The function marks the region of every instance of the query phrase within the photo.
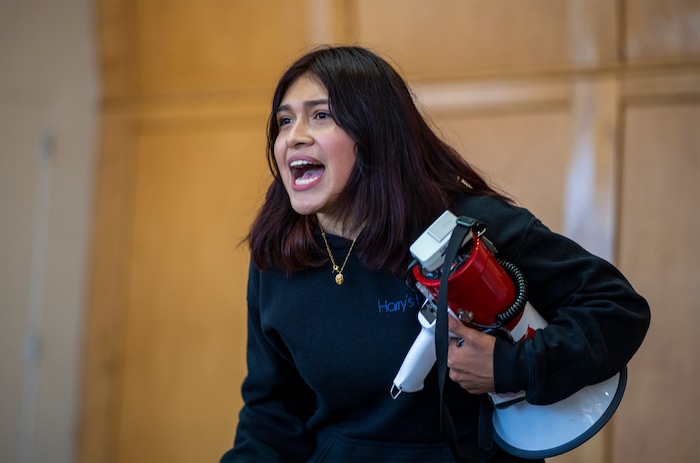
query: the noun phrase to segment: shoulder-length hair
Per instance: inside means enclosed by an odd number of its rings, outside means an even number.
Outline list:
[[[318,226],[315,214],[303,216],[293,210],[275,161],[274,146],[279,130],[275,115],[288,88],[302,75],[311,74],[327,88],[331,113],[337,123],[356,143],[356,161],[348,182],[336,202],[335,211],[345,219],[346,230],[361,231],[355,247],[360,259],[370,268],[384,268],[398,276],[403,275],[410,260],[409,245],[460,195],[488,195],[508,199],[489,185],[480,174],[451,147],[441,140],[428,125],[415,105],[412,95],[403,79],[388,62],[365,48],[343,46],[319,48],[303,56],[290,66],[280,79],[274,93],[267,131],[267,161],[273,176],[273,180],[247,238],[250,246],[252,259],[261,270],[280,269],[289,274],[296,271],[325,264],[329,260],[313,235]]]

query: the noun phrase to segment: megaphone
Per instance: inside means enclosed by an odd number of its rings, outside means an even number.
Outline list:
[[[468,220],[470,228],[459,248],[458,256],[451,262],[445,262],[445,251],[459,219],[449,211],[445,211],[411,246],[410,250],[416,262],[409,270],[409,281],[426,299],[418,315],[422,329],[410,349],[393,382],[390,392],[394,400],[403,392],[414,392],[423,388],[423,382],[436,360],[434,339],[437,314],[437,303],[442,272],[449,271],[447,302],[448,313],[466,325],[491,334],[504,336],[514,343],[532,337],[537,330],[545,328],[548,324],[527,300],[527,282],[517,267],[511,263],[496,259],[493,246],[484,235],[485,227],[476,221]],[[623,396],[627,378],[626,367],[605,381],[585,387],[567,398],[550,405],[534,405],[526,402],[524,390],[505,394],[488,394],[494,405],[492,420],[495,442],[508,453],[523,458],[547,458],[567,452],[581,445],[602,429],[615,412]]]

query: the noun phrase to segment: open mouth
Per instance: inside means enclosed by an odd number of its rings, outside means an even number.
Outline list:
[[[306,160],[294,160],[289,165],[292,176],[294,180],[294,184],[300,186],[307,185],[320,178],[325,170],[324,166],[320,164],[316,164]]]

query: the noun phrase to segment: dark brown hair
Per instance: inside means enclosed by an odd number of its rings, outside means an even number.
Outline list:
[[[275,114],[288,88],[302,75],[310,73],[327,88],[331,112],[336,122],[356,143],[356,163],[346,186],[336,202],[336,211],[350,230],[362,230],[354,249],[369,268],[385,268],[397,276],[401,276],[410,260],[409,246],[432,221],[451,205],[458,195],[486,195],[507,198],[487,184],[484,178],[451,147],[442,141],[429,126],[416,107],[412,95],[403,79],[388,62],[364,47],[321,47],[303,56],[290,66],[280,79],[274,93],[268,126],[267,159],[273,178],[264,202],[252,226],[248,237],[253,261],[261,270],[280,269],[289,274],[302,269],[325,264],[327,258],[312,235],[319,228],[315,215],[301,216],[293,210],[280,176],[273,149],[279,130]]]

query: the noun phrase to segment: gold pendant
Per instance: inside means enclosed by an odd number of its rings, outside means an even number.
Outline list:
[[[350,255],[357,239],[357,237],[353,240],[349,250],[345,257],[345,259],[342,266],[338,266],[335,261],[328,243],[325,232],[321,226],[321,232],[326,249],[331,262],[332,268],[333,273],[337,273],[335,280],[336,284],[340,286],[344,283],[344,277],[342,273],[348,261]]]

